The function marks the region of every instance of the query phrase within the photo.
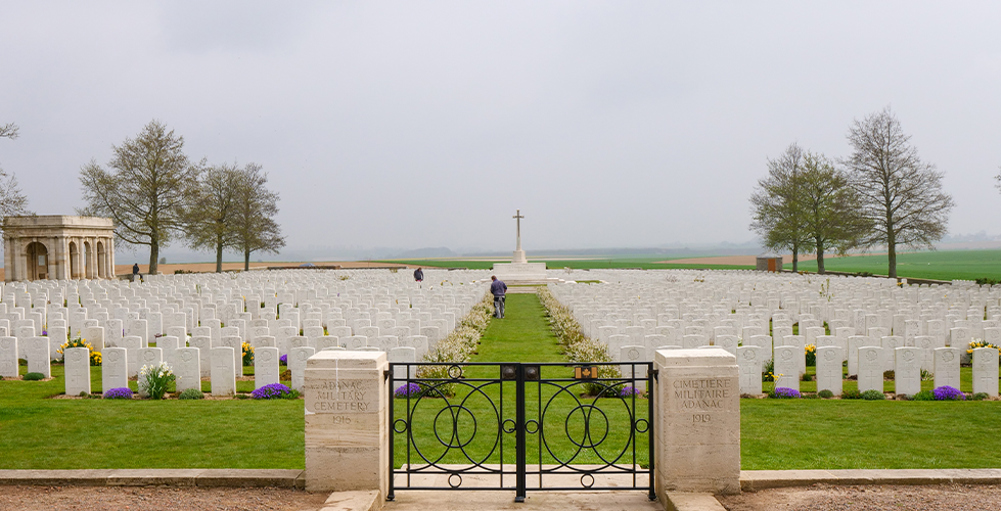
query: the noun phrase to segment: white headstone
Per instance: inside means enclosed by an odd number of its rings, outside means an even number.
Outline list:
[[[833,392],[835,396],[840,396],[843,383],[842,376],[841,353],[841,348],[834,346],[822,346],[817,349],[817,391],[826,390]]]
[[[65,392],[67,396],[76,396],[82,393],[91,394],[90,362],[89,349],[85,347],[78,348],[68,348],[64,350],[65,386]]]
[[[254,358],[255,378],[255,390],[270,384],[279,383],[279,352],[277,348],[267,347],[263,347],[255,350]]]
[[[211,394],[215,396],[227,396],[236,394],[236,386],[234,356],[233,349],[229,347],[220,347],[216,348],[211,348]]]
[[[194,347],[183,347],[177,349],[175,356],[175,365],[173,369],[175,376],[175,386],[178,393],[191,388],[201,390],[201,380],[200,357],[199,349]]]
[[[126,348],[122,347],[106,347],[104,352],[102,352],[102,393],[106,393],[111,389],[128,387],[128,375],[127,352]]]
[[[884,349],[880,347],[870,346],[863,346],[858,349],[858,365],[859,369],[858,380],[858,391],[863,392],[870,390],[876,390],[883,393],[883,376],[885,363],[883,354]]]
[[[28,364],[28,372],[35,372],[43,374],[46,378],[51,377],[49,345],[49,341],[47,337],[31,337],[24,339],[20,339],[18,343],[19,347],[23,345]]]
[[[142,348],[142,342],[140,337],[136,336],[127,336],[122,339],[121,344],[127,351],[127,359],[128,363],[127,368],[127,373],[130,379],[136,377],[141,366],[138,357],[138,350]]]
[[[239,336],[230,335],[221,337],[219,342],[219,346],[234,348],[234,366],[237,378],[243,376],[242,351],[242,340]]]
[[[935,364],[934,369],[934,385],[936,388],[944,386],[949,386],[959,390],[961,389],[961,372],[960,368],[961,358],[960,348],[944,347],[934,349]]]
[[[784,387],[799,390],[799,370],[800,364],[798,359],[806,357],[803,349],[796,346],[779,346],[774,349],[774,365],[773,374],[776,376],[774,388]]]
[[[894,350],[895,356],[894,378],[895,382],[895,393],[899,395],[912,396],[921,391],[921,363],[923,356],[920,348],[914,347],[899,347]]]
[[[739,386],[741,394],[748,394],[757,395],[762,393],[762,357],[763,349],[757,346],[742,346],[737,348],[737,358],[740,375]]]
[[[163,359],[162,349],[157,347],[152,348],[142,348],[138,350],[137,358],[141,369],[143,367],[151,368],[159,366]],[[141,380],[138,385],[139,394],[144,397],[148,397],[148,392]]]
[[[15,378],[19,376],[17,339],[14,337],[0,337],[0,377],[9,378]]]
[[[315,354],[315,348],[307,346],[305,347],[295,347],[291,348],[287,361],[287,366],[291,373],[291,385],[293,389],[304,393],[304,378],[306,366],[306,362],[308,358]]]
[[[999,350],[992,348],[977,348],[973,350],[972,359],[973,394],[984,393],[992,397],[997,397],[999,390]]]
[[[200,349],[199,350],[201,373],[202,378],[211,376],[212,367],[214,366],[211,359],[212,353],[211,342],[211,338],[203,336],[201,337],[193,337],[189,339],[189,346]]]

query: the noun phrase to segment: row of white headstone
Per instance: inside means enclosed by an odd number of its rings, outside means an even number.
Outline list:
[[[626,362],[652,361],[656,349],[719,347],[738,355],[738,349],[759,361],[759,366],[778,354],[793,360],[799,371],[784,373],[788,379],[801,375],[805,367],[805,346],[813,345],[839,367],[847,360],[848,374],[861,376],[859,350],[879,349],[876,362],[884,371],[896,369],[898,348],[907,368],[917,366],[919,383],[921,369],[934,374],[947,368],[937,363],[936,354],[940,348],[951,348],[944,357],[955,356],[956,372],[961,360],[968,361],[967,348],[975,335],[1001,346],[1001,289],[982,288],[959,281],[952,286],[895,286],[893,280],[849,278],[819,279],[815,276],[716,271],[589,271],[588,278],[606,281],[599,285],[549,285],[554,296],[573,311],[585,334],[605,342],[613,359]],[[914,371],[904,368],[900,380],[909,379]],[[957,381],[946,375],[936,381]],[[800,335],[793,335],[793,325],[797,323]],[[989,379],[987,375],[976,380],[982,384]]]
[[[45,329],[55,351],[66,337],[85,337],[97,348],[120,345],[124,337],[139,336],[143,347],[160,336],[187,337],[211,337],[215,343],[225,336],[238,336],[249,343],[260,337],[272,337],[283,355],[287,354],[290,337],[301,335],[308,338],[365,336],[385,345],[402,338],[424,335],[432,344],[455,328],[456,319],[465,315],[483,293],[484,285],[419,285],[388,272],[368,271],[349,275],[342,272],[257,272],[241,278],[211,275],[159,276],[150,278],[144,285],[117,281],[45,281],[29,283],[7,283],[3,288],[4,301],[0,302],[0,334],[26,339],[40,334]],[[448,277],[470,279],[483,276],[463,272]],[[63,307],[63,297],[69,287],[73,292]],[[273,307],[260,307],[261,303],[274,303]],[[27,297],[18,301],[19,292]]]
[[[49,361],[58,358],[56,351],[71,333],[84,337],[103,357],[105,390],[137,375],[140,367],[165,361],[176,370],[180,392],[201,378],[211,378],[213,393],[230,394],[235,387],[230,380],[242,375],[242,343],[247,342],[255,348],[255,388],[277,382],[279,356],[287,355],[294,386],[301,386],[301,370],[310,354],[326,349],[385,351],[392,362],[417,362],[442,338],[446,336],[487,291],[480,272],[425,272],[432,277],[448,276],[460,283],[455,285],[442,278],[442,285],[416,284],[387,271],[341,272],[256,272],[244,279],[213,275],[192,275],[150,278],[145,284],[99,281],[92,287],[123,295],[132,290],[137,298],[115,309],[116,318],[109,318],[105,306],[80,295],[81,307],[61,307],[58,300],[67,286],[75,290],[92,289],[89,282],[48,281],[23,292],[20,302],[39,306],[46,314],[8,308],[0,302],[0,312],[12,316],[1,320],[14,320],[17,336],[0,336],[0,375],[17,376],[17,358],[28,359],[28,371],[50,375]],[[177,307],[163,306],[167,335],[152,334],[163,326],[139,317],[159,319],[159,303],[150,303],[151,297],[179,288],[195,289],[194,305],[176,314]],[[257,308],[258,298],[211,302],[210,287],[217,296],[233,297],[233,287],[272,282],[279,279],[278,291],[262,291],[265,305],[275,303],[275,309]],[[76,394],[85,390],[80,361],[67,362],[67,394]],[[24,314],[41,315],[48,330],[48,336],[35,336],[34,321],[25,322]],[[17,305],[16,287],[9,284],[2,289],[5,299]],[[43,289],[58,301],[44,306],[35,296]],[[214,317],[218,306],[225,309],[228,323]],[[187,336],[188,326],[194,316],[202,323]],[[232,312],[242,306],[262,317],[248,319],[249,313]],[[301,299],[297,304],[278,303],[278,299]],[[222,360],[226,353],[232,362]]]

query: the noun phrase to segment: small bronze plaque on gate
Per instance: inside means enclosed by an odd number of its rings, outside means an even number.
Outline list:
[[[593,366],[586,366],[582,367],[575,367],[575,379],[596,379],[598,376],[598,368]]]

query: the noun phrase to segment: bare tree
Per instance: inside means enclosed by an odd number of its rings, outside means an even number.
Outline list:
[[[183,151],[184,139],[158,121],[152,120],[135,139],[129,138],[120,146],[113,146],[114,155],[108,165],[111,170],[105,170],[93,161],[82,167],[80,179],[87,207],[81,210],[82,214],[110,216],[114,220],[116,236],[126,244],[150,246],[149,271],[152,275],[157,272],[160,247],[167,246],[172,237],[183,232],[185,211],[193,198],[197,197],[196,189],[201,169],[200,164],[192,164]]]
[[[807,152],[803,158],[803,169],[800,174],[799,197],[803,233],[810,241],[809,245],[816,251],[818,272],[822,274],[826,273],[824,260],[825,254],[830,248],[842,254],[859,246],[861,240],[871,229],[871,222],[861,214],[859,196],[851,186],[846,174],[836,169],[830,161],[822,155]]]
[[[261,165],[250,163],[245,166],[236,196],[235,209],[232,224],[234,231],[233,247],[244,254],[244,270],[249,270],[250,253],[257,251],[276,253],[286,244],[280,228],[273,218],[278,212],[277,203],[280,195],[266,188],[268,174],[261,172]]]
[[[192,248],[199,250],[203,249],[214,250],[216,255],[216,272],[222,272],[223,252],[224,248],[236,244],[236,235],[234,227],[231,223],[236,213],[237,200],[244,174],[236,165],[223,164],[206,169],[202,176],[196,191],[197,195],[188,210],[186,217],[186,234]]]
[[[27,209],[27,197],[21,192],[14,174],[9,174],[0,167],[0,228],[6,228],[6,223],[5,219],[9,216],[21,215],[30,213]],[[0,126],[0,138],[16,139],[18,135],[18,128],[14,123],[10,123]]]
[[[888,108],[854,122],[847,137],[854,151],[844,163],[850,171],[853,186],[860,195],[863,215],[872,222],[872,230],[861,242],[867,246],[886,245],[888,253],[888,276],[895,278],[897,274],[897,245],[934,249],[933,243],[943,237],[947,231],[948,215],[954,204],[951,196],[942,191],[942,179],[944,174],[919,158],[916,149],[909,144],[910,136],[905,134],[893,112]]]
[[[19,129],[17,125],[13,123],[9,123],[5,125],[0,125],[0,138],[16,139],[19,134]]]
[[[778,159],[767,159],[768,176],[760,180],[750,199],[753,219],[750,228],[761,236],[766,247],[778,251],[788,249],[792,251],[793,259],[793,271],[798,271],[798,255],[801,249],[809,240],[803,229],[803,218],[798,190],[801,180],[803,157],[803,150],[793,142]]]

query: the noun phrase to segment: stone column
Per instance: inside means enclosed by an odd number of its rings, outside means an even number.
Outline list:
[[[97,275],[96,260],[96,246],[92,237],[87,237],[87,243],[90,248],[86,255],[87,257],[87,273],[86,278],[91,279],[95,279]]]
[[[4,236],[3,240],[4,246],[4,255],[5,281],[9,282],[13,280],[13,244],[8,236]]]
[[[305,397],[305,441],[306,491],[324,491],[379,490],[383,499],[388,489],[389,466],[388,451],[388,382],[384,374],[389,365],[384,352],[339,351],[321,351],[308,359],[304,377]]]
[[[110,279],[116,278],[115,264],[114,251],[114,237],[107,237],[107,247],[106,251],[109,263],[108,274]]]
[[[15,280],[20,281],[26,280],[27,274],[27,261],[28,263],[26,245],[24,242],[23,238],[17,238],[14,243],[16,260],[14,264]]]
[[[731,353],[721,349],[681,349],[656,351],[655,364],[657,371],[655,442],[656,446],[655,480],[657,493],[663,500],[668,492],[700,492],[718,494],[735,494],[740,492],[740,439],[739,370],[736,359]]]
[[[53,280],[58,278],[58,239],[52,237],[47,240],[46,246],[47,252],[46,260],[47,266],[46,270],[47,274],[47,279]]]

